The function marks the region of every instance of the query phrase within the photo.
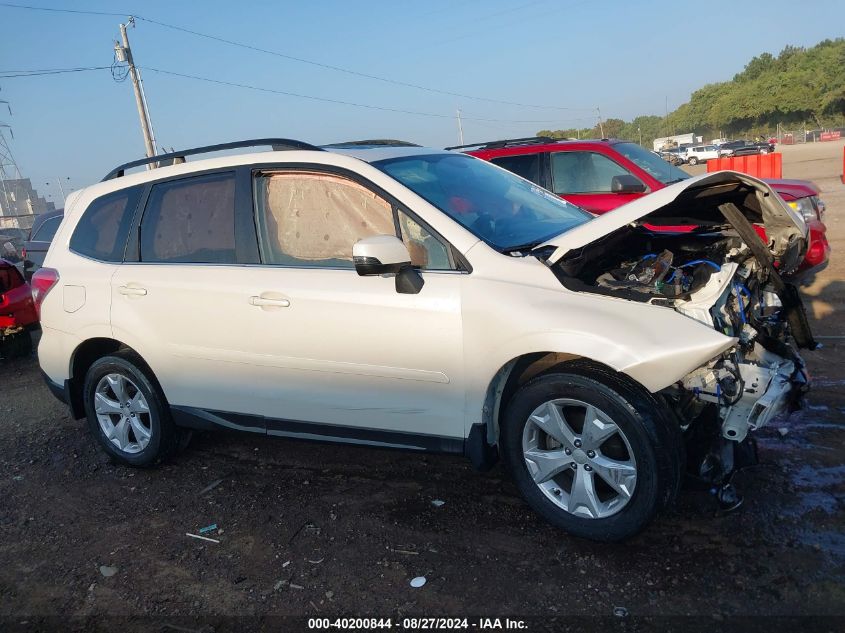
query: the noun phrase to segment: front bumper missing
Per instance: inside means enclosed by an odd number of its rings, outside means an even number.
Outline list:
[[[728,439],[740,442],[744,439],[749,431],[761,428],[769,423],[778,415],[796,409],[795,405],[809,388],[809,382],[803,368],[797,368],[792,361],[785,360],[781,363],[767,367],[763,365],[743,363],[739,367],[744,386],[742,397],[723,412],[722,435]]]

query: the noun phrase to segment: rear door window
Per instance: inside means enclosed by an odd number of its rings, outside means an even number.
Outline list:
[[[133,187],[98,198],[89,205],[78,222],[70,241],[70,249],[77,253],[100,261],[115,262],[122,262],[127,239],[134,214],[143,190],[139,187]]]
[[[536,184],[540,184],[540,154],[527,154],[525,155],[508,156],[491,159],[491,162]]]
[[[553,184],[553,191],[557,194],[600,193],[612,191],[612,180],[614,176],[626,175],[630,172],[619,165],[614,161],[596,152],[576,151],[569,152],[555,152],[551,154],[551,161]]]
[[[152,187],[145,209],[140,228],[140,259],[144,262],[167,263],[201,263],[236,264],[235,243],[235,172],[224,172],[158,183]]]

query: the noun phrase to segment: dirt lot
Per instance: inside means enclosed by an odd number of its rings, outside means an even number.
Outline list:
[[[559,620],[529,620],[530,630],[577,628],[601,622],[616,630],[648,621],[663,630],[717,630],[737,616],[839,616],[815,621],[820,630],[841,630],[845,619],[845,355],[845,257],[845,187],[840,183],[843,143],[784,148],[784,177],[811,178],[823,188],[834,260],[807,291],[816,330],[826,348],[806,355],[815,383],[808,409],[759,433],[762,464],[736,477],[747,503],[735,514],[717,515],[713,498],[707,492],[685,492],[674,510],[662,516],[644,533],[624,545],[600,545],[571,538],[547,526],[525,506],[501,469],[478,475],[463,459],[227,435],[200,436],[179,459],[155,470],[135,471],[111,464],[93,444],[82,421],[73,421],[42,384],[35,358],[0,364],[0,629],[92,628],[96,622],[104,630],[255,630],[261,626],[290,631],[305,625],[273,616],[406,615],[540,616]],[[806,631],[807,621],[745,620],[744,630],[787,628]],[[184,535],[216,522],[218,544],[195,540]],[[417,590],[408,585],[415,576],[427,576],[428,584]],[[614,607],[624,607],[631,616],[614,619]]]

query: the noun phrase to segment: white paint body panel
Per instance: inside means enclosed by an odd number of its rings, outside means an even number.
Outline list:
[[[506,363],[528,352],[560,352],[587,357],[627,374],[653,392],[665,387],[733,345],[735,341],[668,308],[565,290],[547,266],[533,257],[509,257],[494,250],[424,200],[363,160],[333,152],[286,151],[248,154],[198,161],[134,174],[88,187],[69,199],[65,219],[47,255],[44,266],[58,269],[61,279],[42,304],[44,333],[39,351],[40,364],[51,380],[61,383],[70,377],[73,350],[82,342],[93,337],[113,338],[137,350],[156,374],[170,404],[288,419],[463,438],[481,420],[485,397],[494,377]],[[305,163],[340,166],[361,174],[404,203],[463,254],[472,266],[471,274],[424,272],[425,285],[418,295],[397,294],[391,278],[358,276],[354,270],[215,265],[103,264],[70,253],[67,244],[83,210],[98,196],[152,179],[235,165]],[[615,212],[604,215],[552,241],[560,252],[589,241],[659,206],[675,189],[669,187]],[[85,287],[85,303],[70,314],[63,308],[64,284]],[[121,285],[147,290],[143,297],[119,293]],[[251,297],[265,297],[288,305],[252,305]]]

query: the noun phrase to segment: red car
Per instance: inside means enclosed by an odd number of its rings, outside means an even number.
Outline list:
[[[28,355],[32,349],[30,330],[38,327],[38,317],[31,293],[30,287],[25,281],[21,273],[15,265],[4,259],[0,259],[0,358],[10,358]]]
[[[594,214],[602,214],[673,183],[691,177],[686,172],[664,160],[659,155],[632,142],[612,139],[592,140],[557,140],[545,137],[531,137],[447,148],[460,150],[503,167],[551,191],[572,203]],[[823,222],[824,205],[819,198],[819,188],[810,181],[777,179],[767,181],[791,207],[799,211],[808,223],[810,231],[807,255],[797,274],[804,276],[811,271],[818,271],[827,264],[830,251]],[[663,227],[659,230],[692,230],[690,226]],[[758,231],[765,238],[761,227]]]

